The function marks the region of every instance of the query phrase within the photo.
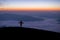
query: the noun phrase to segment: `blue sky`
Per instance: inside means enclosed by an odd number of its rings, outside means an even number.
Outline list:
[[[60,8],[59,4],[60,4],[60,0],[0,0],[0,7],[5,7],[5,8],[8,8],[9,7],[9,8],[12,7],[12,8],[50,8],[50,7],[53,7],[53,8]],[[1,3],[3,4],[1,5]],[[2,6],[3,5],[3,6]]]

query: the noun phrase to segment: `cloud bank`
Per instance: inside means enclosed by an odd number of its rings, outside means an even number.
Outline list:
[[[48,30],[51,31],[60,32],[60,24],[57,24],[57,21],[54,19],[45,19],[44,21],[40,21],[30,22],[24,22],[23,27],[33,28],[38,29]],[[12,27],[16,26],[14,27],[18,26],[19,26],[19,25],[18,21],[0,21],[0,26],[3,26],[1,25],[9,27],[8,26],[14,26]],[[12,24],[13,24],[14,25],[12,25]]]

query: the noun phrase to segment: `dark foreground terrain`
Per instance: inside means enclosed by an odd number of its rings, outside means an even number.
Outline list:
[[[19,35],[27,35],[25,34],[29,35],[33,35],[31,34],[36,35],[37,35],[36,38],[38,36],[43,37],[47,36],[47,37],[51,36],[49,37],[54,37],[52,36],[60,38],[60,34],[59,36],[60,33],[50,31],[44,30],[39,30],[31,28],[18,27],[3,27],[5,28],[0,28],[0,33],[3,32],[7,33],[6,32],[12,33],[10,32],[14,33],[12,32],[19,33],[21,34]]]

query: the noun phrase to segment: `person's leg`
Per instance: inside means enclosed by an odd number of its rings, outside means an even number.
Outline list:
[[[22,27],[22,24],[20,24],[20,27]]]

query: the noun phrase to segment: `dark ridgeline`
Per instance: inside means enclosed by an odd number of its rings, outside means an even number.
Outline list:
[[[30,36],[33,36],[37,38],[37,37],[42,38],[46,38],[44,37],[49,38],[55,38],[53,39],[57,38],[55,37],[60,38],[60,33],[50,31],[46,30],[41,30],[43,29],[40,30],[32,28],[28,28],[20,27],[7,27],[3,28],[0,28],[0,33],[4,32],[7,33],[5,32],[9,33],[16,33],[16,31],[19,35],[23,35],[24,38],[24,35],[28,36],[26,35]],[[16,35],[17,34],[15,34],[15,35]],[[31,34],[32,35],[30,35],[30,34]]]
[[[27,32],[28,35],[30,35],[31,32],[32,36],[36,36],[37,37],[38,36],[38,37],[40,37],[40,38],[45,38],[46,37],[46,38],[49,37],[49,38],[53,38],[54,37],[56,38],[57,37],[57,38],[60,38],[60,33],[57,32],[49,31],[48,30],[42,30],[41,28],[39,31],[38,29],[34,29],[34,28],[25,28],[21,26],[23,25],[23,21],[22,20],[19,23],[20,24],[20,27],[4,27],[4,28],[0,28],[0,33],[2,33],[2,32],[10,32],[10,33],[14,33],[14,32],[20,32],[20,35],[21,33],[24,33],[25,36]],[[36,35],[37,35],[37,36]]]
[[[21,27],[22,27],[23,21],[22,20],[19,22],[20,26]]]

